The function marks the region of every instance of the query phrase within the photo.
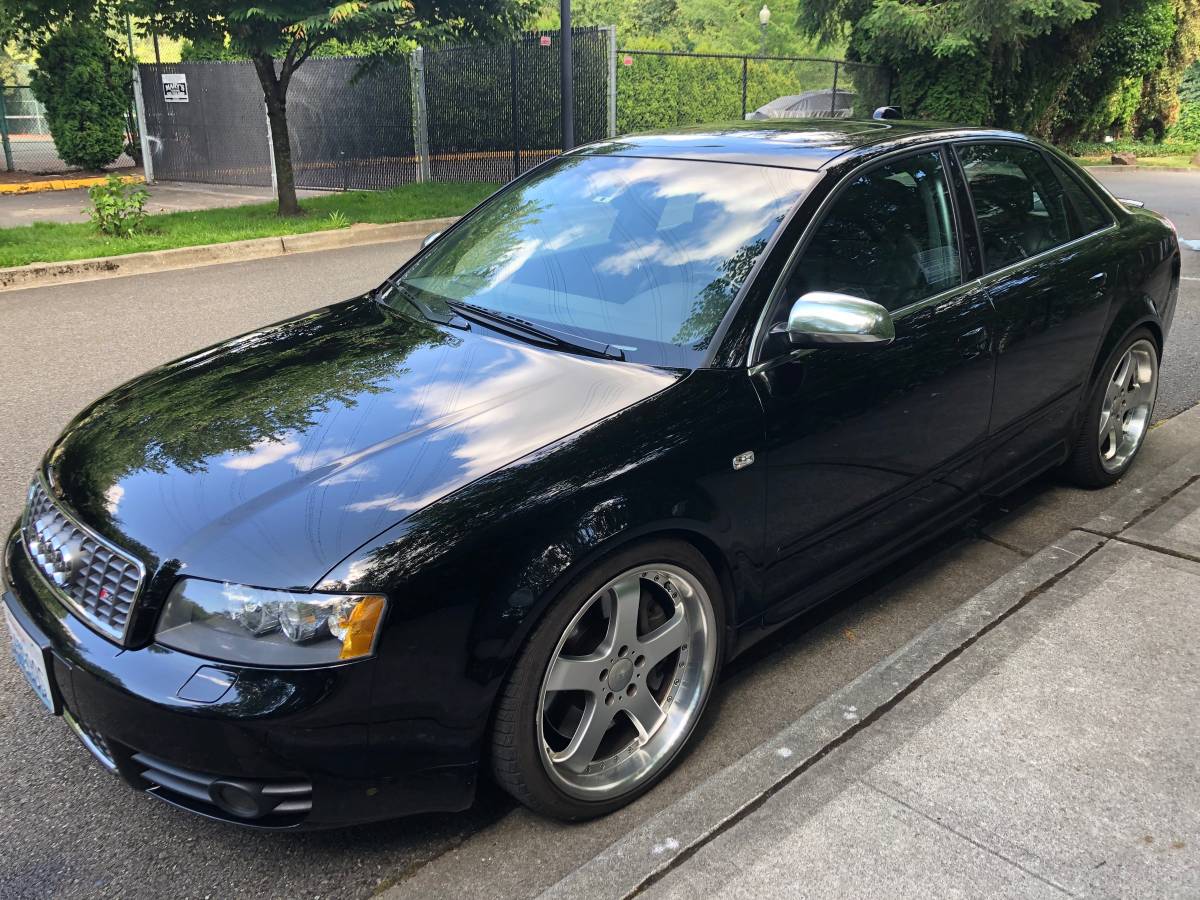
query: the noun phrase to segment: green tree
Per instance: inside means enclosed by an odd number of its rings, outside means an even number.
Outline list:
[[[1200,0],[1171,0],[1174,23],[1174,33],[1160,65],[1145,76],[1141,85],[1141,99],[1134,116],[1134,126],[1139,137],[1151,136],[1160,141],[1168,128],[1178,120],[1181,110],[1182,84],[1185,74],[1200,55]]]
[[[59,155],[68,164],[94,169],[107,166],[119,157],[126,144],[125,114],[128,104],[129,70],[118,45],[100,28],[88,21],[72,22],[58,29],[40,46],[37,64],[31,78],[31,86],[39,101],[45,105],[49,127]]]
[[[849,56],[890,66],[896,74],[898,100],[906,115],[1015,128],[1062,140],[1108,127],[1137,113],[1158,134],[1173,115],[1174,92],[1185,68],[1196,57],[1197,0],[1005,0],[934,0],[911,4],[898,0],[809,0],[800,9],[799,25],[809,33],[824,39],[845,35],[850,40]]]
[[[164,33],[193,41],[214,39],[252,61],[263,91],[272,133],[272,146],[278,182],[280,216],[293,216],[301,213],[296,194],[287,115],[287,93],[297,68],[332,41],[349,43],[373,37],[399,37],[497,34],[514,30],[530,11],[522,0],[362,0],[333,3],[322,0],[272,0],[268,2],[220,2],[216,0],[126,0],[126,8],[148,18],[153,16]]]
[[[3,33],[0,31],[0,84],[6,84],[10,85],[27,83],[28,73],[32,68],[32,59],[26,54],[22,53],[15,44],[4,45]],[[0,15],[3,15],[3,6],[0,4]]]
[[[129,13],[142,22],[153,21],[158,32],[193,42],[212,42],[253,63],[262,88],[272,131],[272,146],[278,180],[280,216],[293,216],[301,213],[296,194],[287,116],[287,93],[295,72],[304,62],[334,43],[361,45],[380,58],[395,52],[407,38],[429,43],[453,38],[479,38],[512,34],[535,12],[537,0],[353,0],[332,3],[327,0],[260,0],[256,2],[223,2],[219,0],[0,0],[0,20],[30,44],[39,45],[42,35],[60,28],[64,22],[93,19],[115,29]]]

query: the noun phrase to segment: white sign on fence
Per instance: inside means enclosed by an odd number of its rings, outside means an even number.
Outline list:
[[[185,103],[189,102],[187,79],[185,74],[163,74],[161,77],[165,102],[180,102]]]

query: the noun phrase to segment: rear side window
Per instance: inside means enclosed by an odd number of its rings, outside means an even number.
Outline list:
[[[872,169],[854,178],[842,191],[815,232],[798,266],[790,275],[784,300],[789,303],[810,291],[840,292],[879,303],[893,311],[960,284],[959,252],[955,234],[952,202],[940,153],[935,151],[911,156]]]
[[[1080,183],[1077,177],[1068,172],[1065,167],[1056,160],[1051,159],[1051,166],[1063,185],[1075,215],[1073,237],[1081,237],[1106,227],[1112,222],[1111,218],[1100,206],[1098,202]]]
[[[958,151],[974,205],[982,242],[986,268],[991,271],[1033,256],[1067,242],[1074,237],[1064,188],[1038,149],[1007,143],[958,146]]]

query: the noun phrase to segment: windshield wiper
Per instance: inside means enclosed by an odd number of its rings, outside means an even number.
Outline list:
[[[623,350],[611,344],[540,325],[536,325],[522,318],[465,302],[446,299],[447,305],[464,317],[517,336],[524,336],[552,346],[596,357],[623,361],[625,357]]]
[[[426,319],[434,323],[453,327],[469,329],[469,325],[461,315],[440,313],[424,302],[399,279],[394,275],[389,275],[375,295],[376,302],[382,302],[382,297],[385,290],[390,288],[401,296]]]

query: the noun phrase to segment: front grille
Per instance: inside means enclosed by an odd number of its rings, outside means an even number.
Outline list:
[[[43,576],[52,584],[63,601],[95,629],[118,642],[123,640],[133,606],[145,574],[142,564],[78,523],[56,504],[42,480],[38,477],[30,488],[22,535],[27,552]]]

